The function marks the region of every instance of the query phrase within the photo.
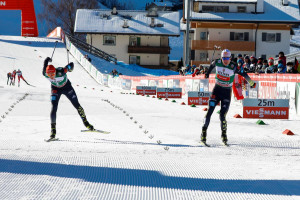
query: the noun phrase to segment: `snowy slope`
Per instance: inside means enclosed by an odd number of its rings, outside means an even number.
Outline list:
[[[90,133],[81,134],[80,130],[84,128],[76,111],[65,97],[61,98],[58,110],[57,135],[61,141],[45,143],[43,139],[49,137],[50,129],[50,83],[40,75],[44,58],[52,54],[55,40],[39,38],[5,37],[0,35],[0,87],[0,133],[0,199],[125,199],[226,199],[300,199],[300,156],[299,117],[296,117],[294,109],[290,110],[290,120],[264,120],[268,125],[258,126],[255,119],[236,119],[232,116],[237,113],[241,114],[241,104],[232,102],[230,111],[227,115],[228,125],[229,148],[220,145],[220,131],[218,114],[214,113],[208,132],[208,142],[213,146],[209,149],[198,145],[202,120],[205,114],[201,107],[194,108],[180,105],[181,101],[175,103],[135,95],[123,94],[116,90],[100,86],[71,58],[75,63],[75,70],[68,75],[90,122],[99,129],[111,131],[109,135]],[[6,86],[6,72],[13,69],[14,61],[22,71],[26,80],[37,87],[30,87],[21,82],[21,88]],[[52,59],[55,66],[66,65],[66,51],[61,42]],[[287,136],[280,133],[288,127],[297,135]],[[162,143],[158,144],[159,139]]]

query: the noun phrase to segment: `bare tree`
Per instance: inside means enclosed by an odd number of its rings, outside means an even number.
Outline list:
[[[74,28],[76,13],[77,9],[95,9],[99,8],[99,4],[97,0],[41,0],[41,3],[43,11],[42,13],[38,15],[38,18],[46,23],[49,32],[58,26],[62,27],[63,29],[64,30],[74,35]]]

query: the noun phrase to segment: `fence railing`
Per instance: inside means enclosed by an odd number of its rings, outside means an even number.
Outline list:
[[[95,56],[103,59],[107,61],[117,63],[117,61],[116,57],[113,56],[91,45],[72,35],[68,33],[65,33],[66,37],[68,37],[68,38],[73,44],[74,45],[79,48]]]

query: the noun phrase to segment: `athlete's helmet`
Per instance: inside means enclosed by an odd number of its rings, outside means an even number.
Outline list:
[[[224,49],[221,54],[222,59],[224,57],[231,57],[231,53],[228,49]]]
[[[56,72],[56,68],[52,65],[48,65],[46,68],[46,74],[49,76],[54,76]]]

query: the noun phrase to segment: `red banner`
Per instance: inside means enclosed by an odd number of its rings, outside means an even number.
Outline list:
[[[35,12],[34,7],[33,0],[2,0],[4,1],[0,1],[0,10],[21,10],[21,34],[22,36],[33,37],[37,37],[38,35],[38,30]]]
[[[288,119],[289,117],[289,108],[287,107],[247,107],[243,107],[243,118],[253,118],[258,119],[256,118],[271,119]]]

